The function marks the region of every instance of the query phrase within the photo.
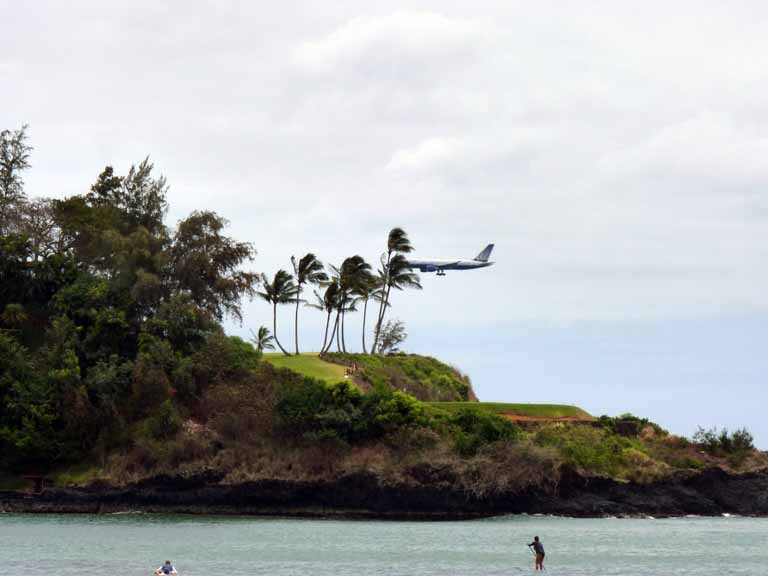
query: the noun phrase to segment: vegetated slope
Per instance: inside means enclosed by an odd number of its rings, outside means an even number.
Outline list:
[[[490,413],[512,418],[540,420],[560,420],[583,421],[593,421],[594,417],[579,407],[569,405],[547,404],[506,403],[486,402],[471,403],[467,402],[431,402],[430,405],[449,412],[456,412],[468,407],[474,407]]]
[[[376,355],[329,353],[322,356],[329,361],[354,368],[354,379],[366,388],[374,388],[378,386],[385,386],[391,389],[406,393],[422,401],[449,402],[476,401],[476,397],[469,378],[457,369],[432,357],[412,354]]]
[[[325,381],[330,383],[344,380],[345,374],[345,367],[339,364],[328,362],[321,359],[317,353],[303,353],[297,356],[295,355],[287,356],[282,353],[267,353],[262,357],[276,367],[289,369],[302,375]]]

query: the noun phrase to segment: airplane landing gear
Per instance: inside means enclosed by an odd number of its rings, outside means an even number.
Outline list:
[[[446,275],[444,270],[438,270],[436,274],[438,276],[446,276]]]

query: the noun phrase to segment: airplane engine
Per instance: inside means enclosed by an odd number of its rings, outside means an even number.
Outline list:
[[[435,272],[439,269],[436,266],[432,265],[425,265],[423,269],[424,272]]]

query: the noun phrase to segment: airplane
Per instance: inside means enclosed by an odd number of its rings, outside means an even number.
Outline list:
[[[470,260],[424,259],[408,259],[408,264],[411,269],[417,269],[422,272],[436,272],[436,276],[445,276],[445,270],[467,270],[487,267],[494,264],[494,262],[488,261],[495,244],[488,244],[474,259]]]

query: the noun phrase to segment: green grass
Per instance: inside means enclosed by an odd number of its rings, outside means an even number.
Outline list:
[[[383,386],[410,394],[422,401],[470,401],[474,399],[470,380],[456,369],[429,356],[399,354],[390,356],[375,355],[331,353],[327,355],[329,359],[347,366],[357,365],[356,377],[372,387]]]
[[[289,369],[300,374],[333,383],[344,380],[345,370],[344,366],[323,361],[319,358],[317,353],[305,353],[298,355],[286,356],[281,353],[269,353],[264,355],[264,359],[276,367]]]
[[[551,404],[531,404],[509,403],[479,402],[430,402],[429,405],[451,412],[457,411],[463,408],[472,408],[479,409],[496,414],[511,414],[523,416],[543,418],[575,418],[592,419],[591,415],[585,411],[575,406]]]

